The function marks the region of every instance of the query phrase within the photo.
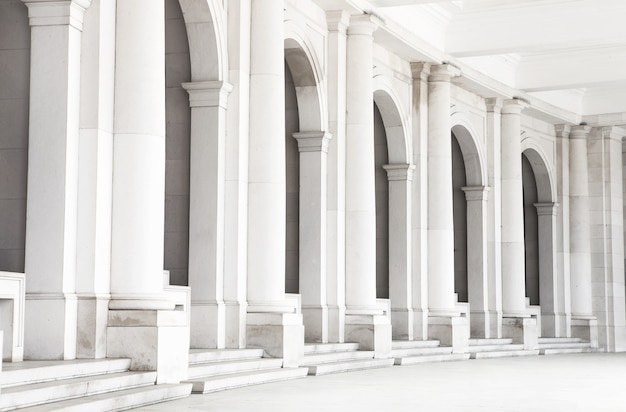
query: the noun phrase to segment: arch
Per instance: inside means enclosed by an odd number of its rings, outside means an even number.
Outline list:
[[[408,129],[399,109],[399,100],[391,88],[380,78],[383,76],[377,76],[374,86],[374,100],[381,114],[387,139],[388,157],[389,164],[407,164],[411,163],[411,150]]]
[[[225,13],[218,0],[178,0],[182,11],[187,31],[191,58],[191,78],[193,82],[213,80],[225,80],[228,66],[227,48],[224,17]]]
[[[547,157],[544,152],[543,149],[530,138],[526,138],[521,142],[522,146],[522,153],[529,161],[536,179],[538,202],[542,203],[553,202],[557,201],[556,191],[552,172],[548,165]]]
[[[285,52],[285,60],[293,77],[299,110],[300,132],[315,131],[324,131],[326,123],[326,111],[324,107],[321,83],[322,75],[321,66],[318,59],[306,37],[294,21],[285,21],[285,38],[284,42]]]
[[[459,145],[462,153],[465,166],[467,186],[487,186],[486,162],[484,162],[484,156],[476,139],[477,134],[465,119],[457,115],[453,115],[451,120],[453,125],[451,130]]]

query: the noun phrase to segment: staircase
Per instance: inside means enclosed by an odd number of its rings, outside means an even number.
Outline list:
[[[513,344],[512,339],[506,338],[502,338],[498,339],[469,339],[469,346],[467,351],[470,355],[470,359],[476,359],[497,358],[506,357],[529,356],[534,356],[539,354],[539,350],[524,350],[523,344]]]
[[[578,338],[539,338],[539,353],[542,355],[567,354],[592,352],[594,350],[591,346],[591,342],[586,342]]]
[[[436,340],[427,340],[425,341],[396,341],[392,342],[392,355],[395,365],[403,366],[429,362],[437,362],[463,360],[469,359],[470,353],[452,353],[452,347],[440,346],[440,341]]]
[[[72,411],[119,411],[171,400],[189,396],[192,385],[182,384],[155,384],[157,372],[129,372],[130,359],[103,359],[96,360],[50,361],[28,361],[12,363],[4,363],[1,377],[0,411],[18,410],[23,411],[51,411],[55,410]]]
[[[301,366],[308,368],[308,374],[313,376],[359,370],[392,366],[394,361],[393,358],[383,359],[374,359],[374,351],[359,351],[359,343],[310,343],[304,345],[304,358]]]
[[[192,384],[192,393],[209,393],[234,388],[284,380],[305,377],[309,371],[305,368],[282,368],[283,360],[279,358],[263,358],[263,349],[191,349],[189,357],[189,365],[187,382]]]

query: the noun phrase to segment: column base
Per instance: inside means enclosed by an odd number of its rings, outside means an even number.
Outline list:
[[[345,326],[346,306],[328,306],[328,342],[343,343],[345,338]]]
[[[106,357],[106,343],[108,316],[110,296],[106,295],[101,296],[95,295],[82,295],[78,297],[78,330],[76,354],[77,358],[90,359],[98,359]]]
[[[226,320],[224,303],[220,301],[208,302],[191,302],[191,325],[190,323],[191,332],[190,342],[191,348],[216,348],[220,349],[225,347],[225,324]]]
[[[188,316],[185,311],[161,310],[151,310],[110,310],[108,315],[107,344],[107,357],[118,358],[131,358],[131,370],[146,371],[157,371],[157,383],[177,383],[187,378],[187,374],[189,355],[189,329]]]
[[[513,343],[524,345],[524,350],[534,350],[538,349],[538,330],[536,318],[528,317],[504,317],[503,318],[503,324],[502,329],[504,337],[513,339]]]
[[[237,301],[230,302],[226,301],[225,304],[225,343],[227,348],[232,348],[237,349],[246,347],[246,326],[247,306],[245,302],[235,302]]]
[[[494,337],[491,333],[491,326],[492,322],[491,318],[492,314],[488,311],[471,311],[469,315],[470,333],[470,338],[477,338],[488,339]]]
[[[301,310],[303,317],[305,338],[305,342],[315,342],[328,343],[328,308],[325,306],[303,306]]]
[[[374,351],[374,358],[387,358],[391,357],[392,341],[392,329],[390,321],[388,317],[381,315],[353,314],[347,314],[345,317],[345,341],[359,343],[359,349],[362,350]]]
[[[452,353],[465,353],[468,347],[469,329],[466,317],[456,316],[430,316],[428,319],[428,331],[429,339],[435,339],[440,341],[443,346],[452,346]]]
[[[415,317],[412,309],[402,308],[392,308],[391,311],[392,335],[392,340],[414,340],[414,333]]]
[[[247,313],[246,336],[247,345],[253,347],[261,347],[269,357],[279,358],[283,358],[283,367],[294,367],[299,366],[301,360],[304,355],[304,328],[301,314],[289,313]]]
[[[55,294],[27,294],[25,307],[24,358],[30,360],[71,360],[76,358],[77,308],[77,299],[75,295]]]
[[[571,333],[572,337],[577,338],[590,342],[592,348],[599,348],[598,333],[598,323],[597,318],[592,316],[588,317],[576,317],[572,316],[571,323]]]

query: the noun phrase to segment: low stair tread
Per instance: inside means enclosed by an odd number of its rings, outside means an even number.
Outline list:
[[[257,370],[221,375],[200,376],[195,378],[184,380],[185,383],[207,382],[211,382],[235,379],[243,377],[282,374],[288,375],[302,373],[305,375],[308,368],[304,367],[299,367],[297,368],[281,368],[273,369]]]
[[[317,353],[305,355],[303,359],[302,364],[307,366],[317,364],[337,362],[343,361],[367,359],[374,359],[374,351],[345,351],[343,352]]]
[[[243,349],[190,349],[189,354],[189,364],[209,362],[220,362],[228,360],[242,360],[247,359],[262,358],[264,353],[263,349],[259,348],[247,348]]]
[[[578,338],[566,338],[562,337],[558,338],[540,337],[538,340],[539,344],[550,343],[590,343]]]
[[[579,343],[539,343],[539,348],[542,349],[569,349],[586,348],[590,348],[591,344],[587,342],[581,342]]]
[[[407,365],[411,365],[420,363],[437,362],[451,361],[460,360],[466,360],[470,358],[470,353],[449,353],[447,354],[442,354],[430,355],[418,356],[396,357],[394,359],[394,364],[400,366]]]
[[[260,358],[258,359],[232,360],[231,361],[215,362],[200,363],[189,365],[188,372],[190,376],[194,378],[198,376],[222,375],[240,372],[266,369],[279,368],[282,366],[283,360],[280,358]],[[214,372],[202,372],[202,370],[214,370]]]
[[[440,347],[440,340],[427,340],[423,341],[392,341],[392,349],[400,349],[425,348]]]
[[[592,352],[594,350],[589,347],[587,348],[540,348],[540,354],[545,355],[567,354],[586,353]]]
[[[374,358],[372,359],[346,360],[347,361],[332,362],[320,364],[310,365],[305,365],[310,368],[313,367],[317,367],[321,368],[328,367],[338,366],[342,365],[353,366],[363,365],[369,363],[378,363],[383,364],[389,362],[393,363],[393,358],[376,359]]]
[[[192,384],[160,384],[111,392],[56,402],[20,409],[20,412],[47,412],[51,411],[80,412],[87,410],[91,412],[108,411],[119,411],[167,401],[177,399],[188,396],[191,392]]]
[[[307,354],[330,353],[334,352],[357,351],[359,348],[359,344],[351,342],[345,342],[343,343],[305,343],[304,348],[304,353]]]
[[[483,359],[505,357],[528,356],[535,356],[539,354],[539,349],[535,350],[522,350],[500,351],[476,352],[471,353],[471,358],[476,359]]]
[[[77,377],[98,375],[122,372],[128,371],[130,364],[130,359],[98,359],[96,360],[43,361],[27,361],[12,363],[3,363],[2,367],[3,371],[0,375],[0,380],[3,389],[14,386],[33,383],[59,380]]]
[[[394,362],[394,358],[387,358],[385,359],[372,359],[352,361],[329,363],[309,366],[309,375],[319,375],[337,372],[344,372],[374,368],[393,366]]]
[[[423,356],[435,355],[452,353],[452,347],[430,347],[425,348],[416,348],[396,349],[392,349],[392,357]]]
[[[510,338],[474,338],[468,340],[468,346],[482,346],[501,345],[505,345],[512,344],[513,340]]]
[[[499,352],[514,351],[523,350],[524,346],[523,344],[511,344],[507,345],[491,345],[469,346],[467,352],[473,353],[494,352]]]

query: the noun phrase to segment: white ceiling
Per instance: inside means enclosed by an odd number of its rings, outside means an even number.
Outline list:
[[[510,87],[524,91],[547,102],[580,115],[626,112],[626,21],[626,0],[361,0],[346,1],[380,15],[387,23],[391,22],[438,51],[488,75]]]

